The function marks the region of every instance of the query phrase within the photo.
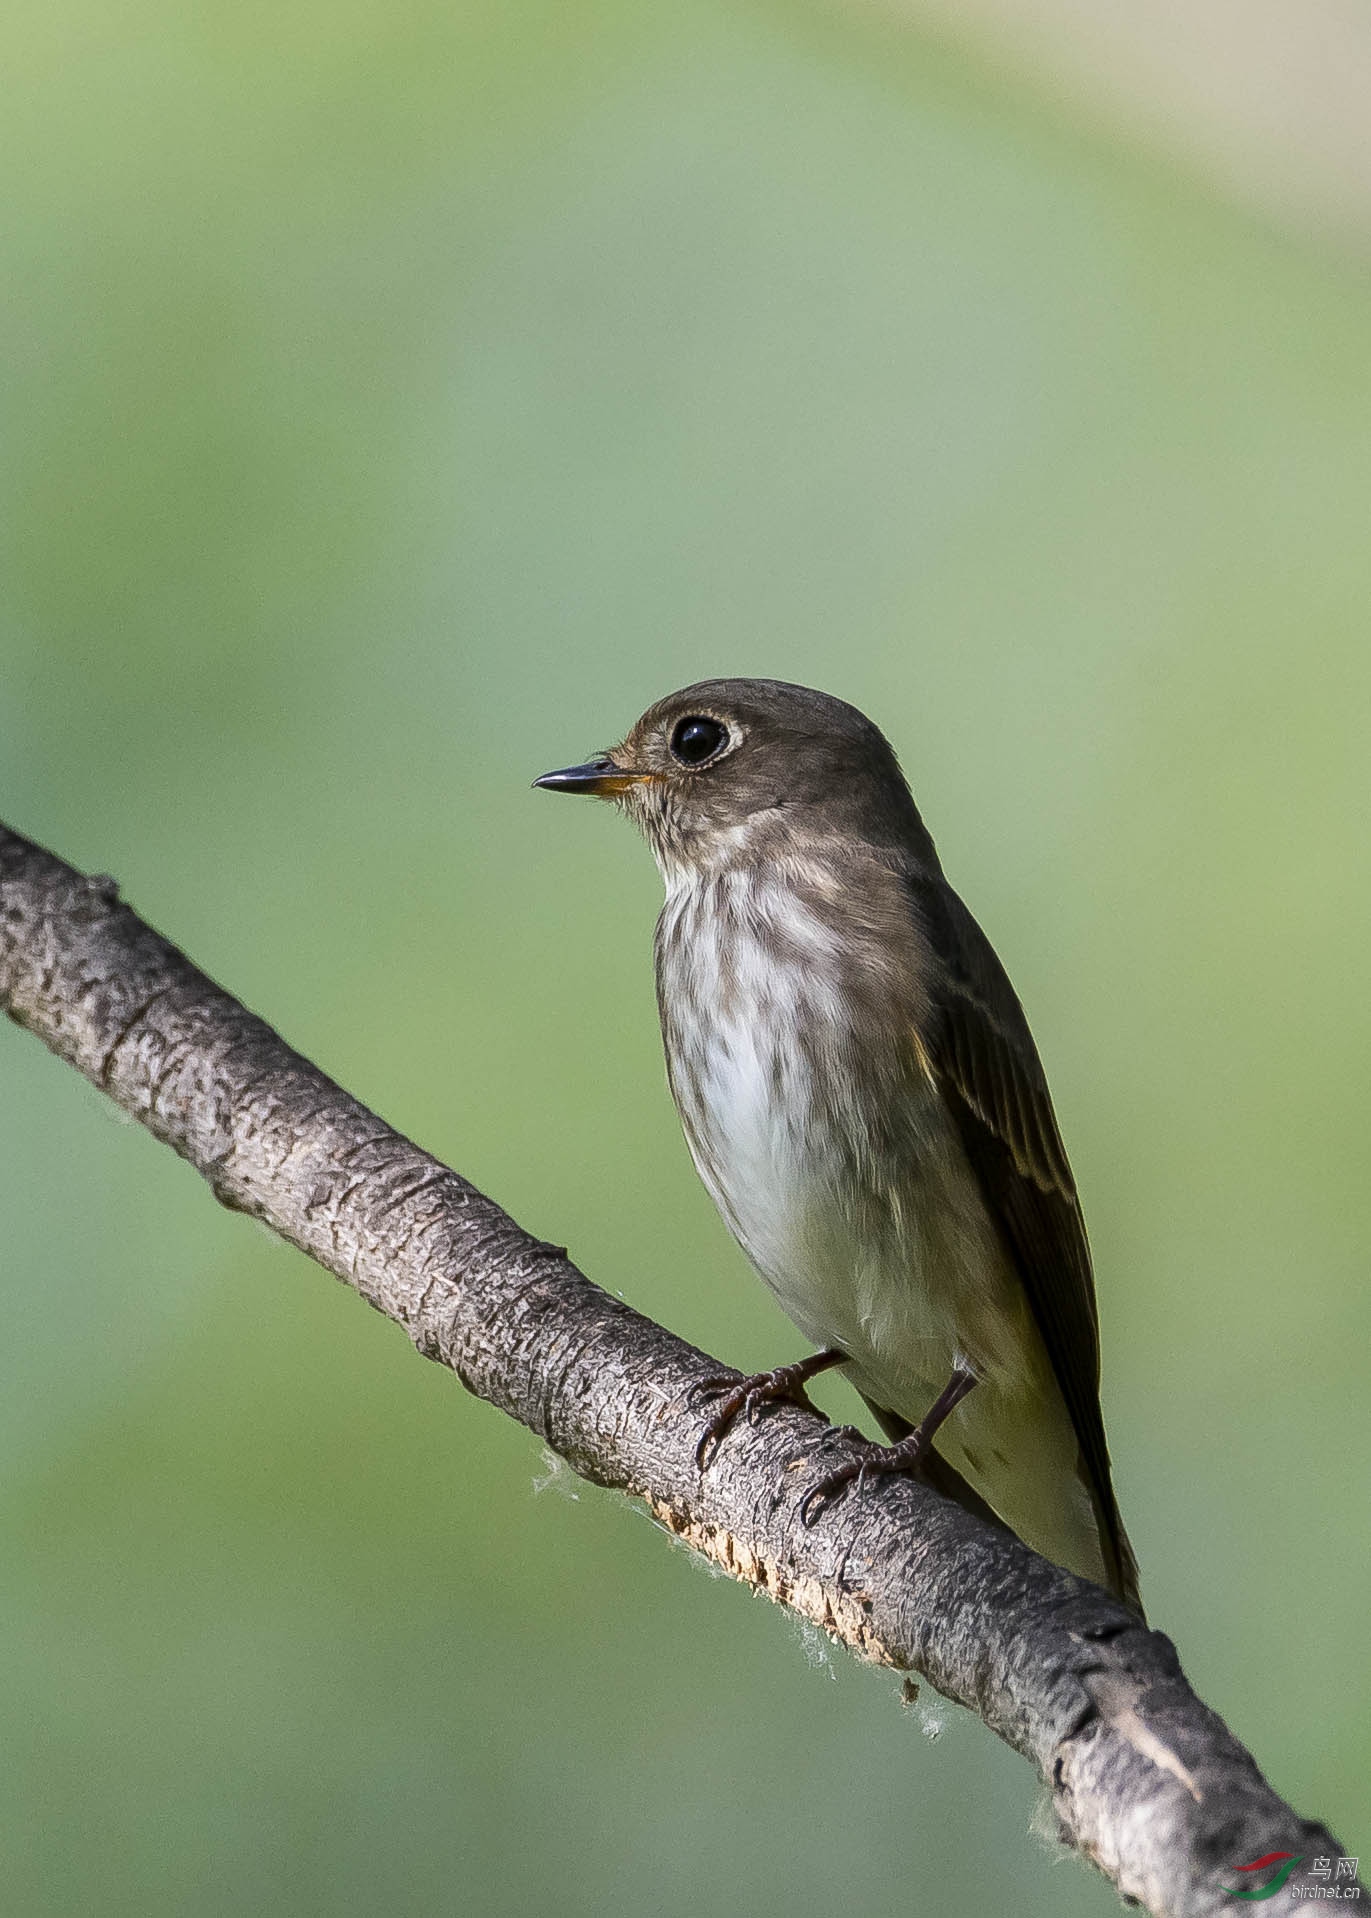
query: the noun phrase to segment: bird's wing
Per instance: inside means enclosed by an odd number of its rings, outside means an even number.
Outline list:
[[[920,1037],[958,1128],[987,1205],[998,1223],[1020,1274],[1076,1434],[1111,1582],[1119,1596],[1139,1610],[1136,1563],[1117,1509],[1099,1399],[1100,1349],[1092,1266],[1083,1217],[1040,1060],[1019,1000],[989,941],[958,895],[938,875],[909,882],[917,921],[939,960],[937,1001]]]

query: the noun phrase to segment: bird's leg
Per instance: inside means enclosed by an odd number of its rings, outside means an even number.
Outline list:
[[[960,1366],[954,1369],[948,1382],[917,1427],[897,1443],[885,1447],[872,1446],[860,1460],[849,1462],[825,1478],[808,1492],[801,1503],[799,1515],[805,1527],[812,1526],[827,1503],[847,1485],[856,1480],[859,1491],[869,1478],[895,1473],[913,1474],[917,1472],[940,1426],[977,1383],[974,1373]]]
[[[761,1407],[784,1399],[813,1411],[804,1388],[809,1380],[820,1373],[846,1361],[846,1353],[832,1348],[787,1365],[737,1380],[733,1375],[712,1376],[691,1387],[690,1401],[722,1391],[726,1395],[705,1430],[696,1449],[696,1463],[701,1472],[707,1468],[727,1432],[742,1411],[753,1424]]]

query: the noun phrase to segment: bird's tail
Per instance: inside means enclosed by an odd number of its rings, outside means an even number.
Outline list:
[[[1130,1543],[1116,1509],[1109,1516],[1113,1523],[1107,1522],[1096,1512],[1102,1543],[1107,1540],[1110,1548],[1105,1554],[1109,1587],[1120,1601],[1145,1622],[1138,1586],[1138,1568]],[[966,1479],[937,1451],[936,1440],[920,1467],[921,1475],[931,1487],[975,1516],[1014,1536],[1013,1531]],[[893,1444],[909,1435],[914,1428],[908,1421],[862,1395],[864,1402]]]

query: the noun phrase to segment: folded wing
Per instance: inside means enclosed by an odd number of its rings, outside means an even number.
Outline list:
[[[921,1041],[961,1133],[965,1150],[1022,1280],[1075,1431],[1111,1584],[1117,1595],[1140,1613],[1137,1567],[1115,1500],[1099,1397],[1100,1349],[1092,1267],[1085,1227],[1042,1066],[1019,1000],[989,941],[959,897],[941,878],[910,880],[910,893],[918,922],[940,960],[943,985]]]

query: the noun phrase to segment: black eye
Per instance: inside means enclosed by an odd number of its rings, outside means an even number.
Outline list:
[[[687,717],[677,723],[670,736],[670,750],[676,759],[687,766],[698,767],[710,759],[728,742],[728,729],[717,720],[706,716],[696,715]]]

